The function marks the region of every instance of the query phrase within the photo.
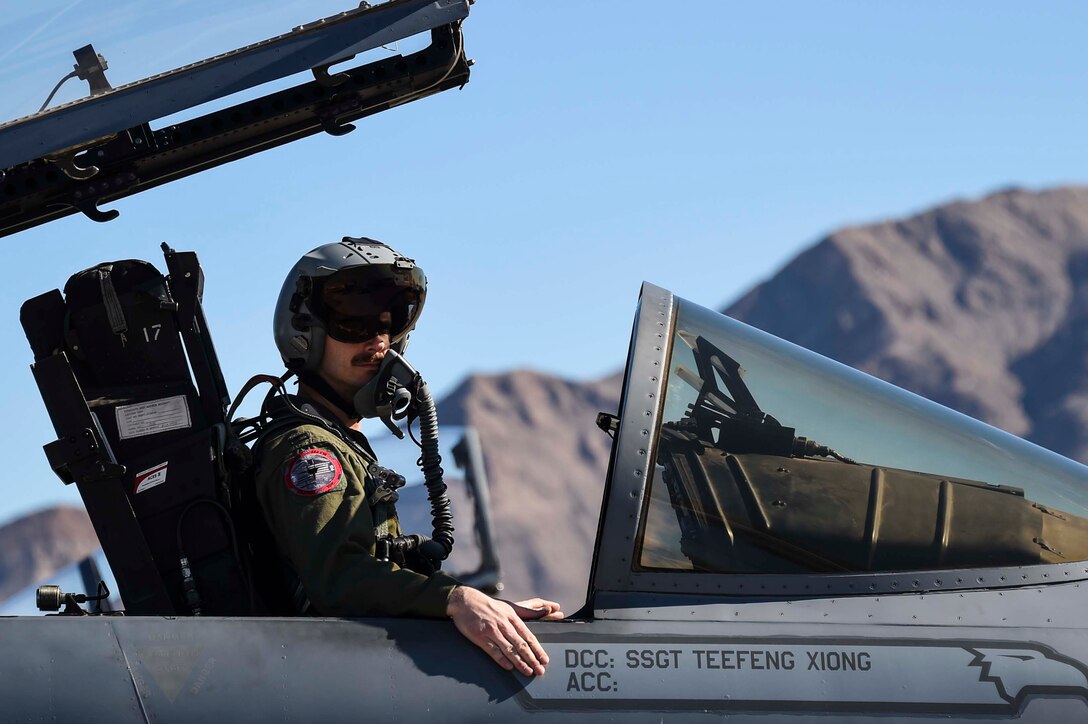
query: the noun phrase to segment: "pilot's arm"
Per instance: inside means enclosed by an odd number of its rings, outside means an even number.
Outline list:
[[[513,604],[494,599],[440,572],[427,576],[375,559],[376,540],[373,517],[366,499],[366,461],[335,436],[320,428],[307,426],[290,431],[265,445],[256,474],[257,494],[278,546],[301,580],[312,605],[320,614],[347,616],[386,615],[411,615],[451,618],[458,631],[505,669],[516,669],[526,675],[543,674],[548,655],[522,619],[555,619],[564,616],[556,603],[538,598]]]
[[[300,579],[314,609],[323,616],[390,616],[407,615],[446,618],[448,601],[458,582],[442,572],[425,576],[375,557],[376,542],[375,525],[366,492],[366,460],[334,435],[316,426],[302,426],[266,442],[262,449],[256,476],[257,495],[278,547]],[[400,534],[395,526],[392,535]]]

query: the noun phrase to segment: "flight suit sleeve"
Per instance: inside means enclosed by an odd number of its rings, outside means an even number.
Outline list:
[[[263,449],[256,472],[257,493],[269,527],[281,551],[301,580],[313,607],[323,616],[401,616],[445,617],[448,599],[458,582],[442,572],[427,576],[376,559],[374,521],[366,496],[366,461],[332,434],[315,427],[301,426],[269,442]]]

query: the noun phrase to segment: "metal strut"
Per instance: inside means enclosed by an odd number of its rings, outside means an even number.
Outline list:
[[[100,203],[119,199],[170,181],[320,132],[343,136],[355,128],[351,121],[467,83],[471,63],[464,57],[461,22],[468,15],[470,0],[391,0],[378,6],[361,8],[295,28],[291,33],[117,88],[93,87],[94,95],[0,125],[0,237],[79,211],[98,222],[115,218],[117,211],[99,209]],[[313,81],[156,130],[149,122],[295,73],[312,72]],[[429,30],[432,44],[407,56],[395,55],[330,75],[328,68],[367,51]]]

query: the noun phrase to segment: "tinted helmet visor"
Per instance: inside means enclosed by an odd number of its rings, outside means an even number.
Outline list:
[[[413,326],[420,311],[425,280],[419,268],[404,269],[386,266],[357,266],[342,270],[325,279],[314,291],[314,313],[324,324],[327,334],[334,339],[347,343],[363,342],[382,334],[389,334],[391,344],[402,338]]]

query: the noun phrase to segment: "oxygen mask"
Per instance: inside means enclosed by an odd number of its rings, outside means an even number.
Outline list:
[[[419,461],[428,493],[433,522],[433,538],[429,540],[422,537],[400,537],[398,545],[405,546],[404,550],[417,550],[433,571],[441,568],[441,561],[448,557],[453,545],[453,526],[439,452],[437,415],[434,402],[427,386],[418,372],[396,350],[388,350],[375,376],[354,395],[353,402],[356,412],[365,418],[379,417],[396,437],[403,439],[405,435],[395,422],[411,414],[419,420],[421,457]]]
[[[420,393],[425,384],[420,375],[400,354],[393,350],[388,350],[373,378],[356,392],[353,399],[354,408],[362,418],[380,418],[398,439],[403,439],[404,433],[393,421],[404,419],[412,409],[414,402],[418,403]]]

